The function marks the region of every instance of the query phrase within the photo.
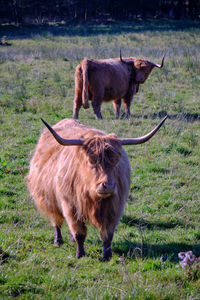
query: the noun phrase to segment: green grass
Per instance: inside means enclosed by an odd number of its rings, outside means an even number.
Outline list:
[[[200,60],[200,33],[199,24],[192,22],[152,21],[106,25],[64,26],[58,25],[22,27],[1,26],[0,34],[6,36],[7,46],[0,46],[0,245],[0,298],[39,299],[200,299],[200,273],[181,269],[178,262],[178,252],[192,250],[196,255],[200,255],[200,148],[200,78],[199,74]],[[102,244],[97,230],[89,226],[85,246],[88,256],[79,260],[75,259],[75,245],[70,243],[68,226],[63,226],[64,245],[59,248],[53,245],[53,228],[35,209],[26,187],[26,177],[32,152],[44,127],[39,117],[53,124],[66,117],[72,118],[72,112],[74,89],[74,69],[83,57],[106,58],[119,56],[120,47],[124,56],[132,56],[145,58],[160,64],[162,55],[166,53],[166,60],[164,68],[154,70],[140,90],[131,106],[132,116],[129,120],[115,120],[111,103],[101,105],[104,121],[95,120],[92,110],[80,109],[80,121],[84,124],[115,133],[120,137],[133,137],[145,134],[153,128],[166,113],[170,116],[165,124],[151,141],[143,145],[126,147],[132,169],[131,187],[124,215],[116,231],[113,242],[113,259],[107,263],[102,263]]]

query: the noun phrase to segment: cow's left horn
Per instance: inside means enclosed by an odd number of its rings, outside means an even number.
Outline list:
[[[119,139],[121,145],[132,145],[141,144],[147,142],[159,129],[163,124],[167,118],[169,116],[165,116],[165,118],[150,132],[144,136],[143,136],[136,138]]]
[[[59,136],[51,126],[41,118],[42,121],[48,129],[52,134],[59,144],[64,145],[62,146],[78,145],[83,145],[83,141],[80,139],[65,139]]]
[[[165,54],[162,59],[162,60],[161,64],[158,64],[152,63],[153,66],[160,68],[162,68],[164,64]]]
[[[120,61],[123,63],[129,63],[127,64],[133,63],[133,60],[126,60],[122,58],[121,53],[121,48],[120,51]]]

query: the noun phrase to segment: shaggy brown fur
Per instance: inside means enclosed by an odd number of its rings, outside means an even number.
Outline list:
[[[86,228],[85,224],[89,222],[98,228],[104,245],[104,260],[108,260],[112,254],[110,248],[114,231],[122,214],[128,193],[130,181],[130,167],[127,155],[114,134],[107,135],[102,131],[87,127],[74,120],[64,119],[53,127],[59,135],[65,138],[75,138],[84,140],[84,146],[63,146],[58,143],[47,129],[43,132],[36,147],[33,157],[30,164],[30,171],[27,179],[28,187],[38,209],[47,216],[56,230],[54,243],[60,244],[61,236],[60,228],[64,220],[67,222],[73,237],[77,243],[77,256],[80,257],[85,254],[83,246],[86,234]]]
[[[122,98],[124,101],[125,115],[130,118],[130,107],[133,97],[139,90],[139,85],[145,82],[155,65],[147,60],[136,59],[131,57],[124,59],[129,61],[128,63],[122,62],[118,58],[101,60],[85,59],[76,67],[75,76],[75,92],[73,113],[73,117],[77,119],[82,104],[84,108],[88,108],[89,106],[88,100],[91,100],[94,112],[96,118],[102,118],[101,111],[101,103],[104,102],[113,101],[113,104],[116,117],[118,118],[120,114],[121,100]]]

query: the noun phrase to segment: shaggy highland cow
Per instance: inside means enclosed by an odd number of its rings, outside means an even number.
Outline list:
[[[84,246],[84,242],[86,235],[86,223],[90,223],[99,229],[101,238],[103,242],[103,260],[106,261],[112,257],[111,247],[114,231],[123,212],[129,189],[130,181],[130,166],[127,154],[122,147],[124,145],[132,145],[144,143],[150,139],[164,123],[166,116],[151,132],[144,136],[137,138],[120,139],[113,134],[107,134],[102,131],[82,125],[77,121],[69,119],[64,119],[51,128],[45,121],[43,121],[49,130],[46,129],[42,134],[36,147],[35,152],[31,161],[29,174],[27,178],[28,187],[38,209],[48,217],[55,230],[55,234],[54,243],[58,245],[62,244],[61,226],[65,219],[72,235],[77,244],[77,257],[79,258],[85,255]]]
[[[79,111],[82,105],[85,109],[89,107],[88,100],[91,100],[95,116],[98,120],[102,118],[101,111],[101,106],[102,102],[106,102],[113,101],[115,115],[118,119],[120,115],[121,99],[124,101],[125,117],[130,117],[130,106],[134,95],[138,92],[140,84],[143,84],[148,77],[154,67],[162,68],[164,63],[164,56],[162,60],[161,65],[150,62],[146,60],[131,58],[133,57],[122,59],[120,51],[120,58],[96,60],[92,59],[85,59],[76,67],[75,76],[75,92],[73,112],[73,118],[78,119]]]

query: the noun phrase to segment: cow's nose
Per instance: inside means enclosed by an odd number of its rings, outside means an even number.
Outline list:
[[[98,184],[96,192],[97,192],[100,197],[104,198],[109,196],[115,194],[115,190],[116,186],[115,183],[105,182],[101,182],[103,183]]]
[[[112,183],[107,182],[103,182],[102,184],[102,188],[104,192],[109,193],[113,193],[114,191],[115,185]]]

